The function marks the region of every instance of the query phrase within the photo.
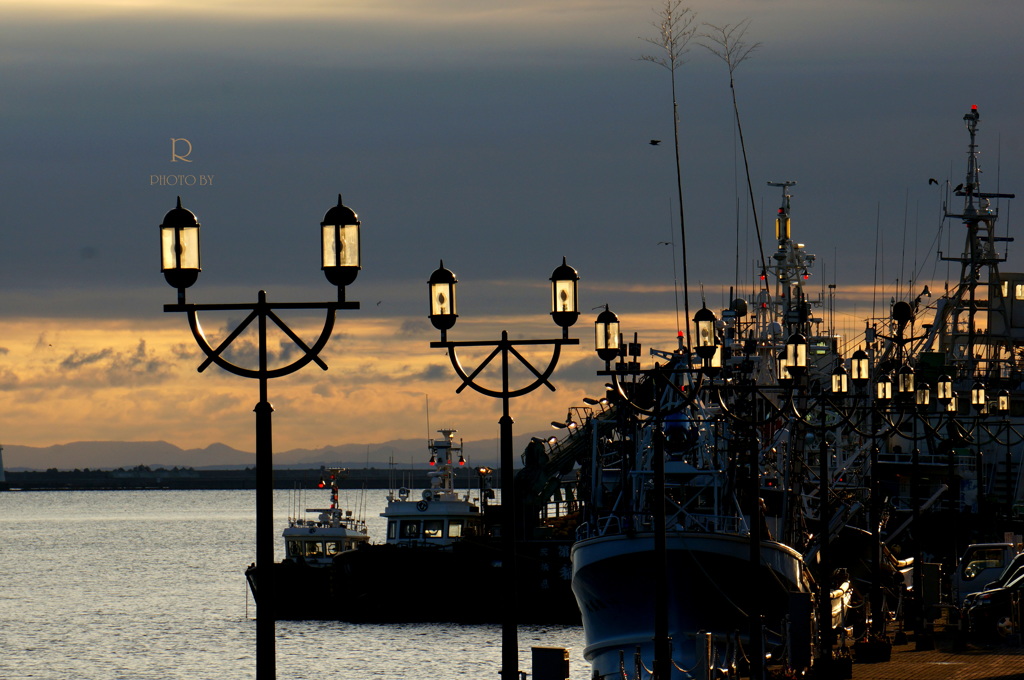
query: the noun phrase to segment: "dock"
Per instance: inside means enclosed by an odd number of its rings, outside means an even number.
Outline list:
[[[870,663],[857,663],[853,645],[847,645],[845,650],[836,648],[837,656],[853,657],[855,662],[846,666],[846,671],[820,672],[816,675],[813,669],[808,675],[813,678],[870,680],[1024,680],[1024,646],[1019,635],[1000,641],[990,641],[984,644],[967,641],[954,625],[947,626],[943,618],[936,620],[931,635],[919,637],[912,633],[901,635],[890,629],[889,638],[893,643],[889,660]]]
[[[1024,679],[1024,646],[1000,646],[987,649],[969,645],[961,649],[956,649],[952,646],[936,644],[934,649],[918,651],[914,641],[904,645],[894,645],[890,661],[878,663],[853,663],[851,680],[983,680]]]

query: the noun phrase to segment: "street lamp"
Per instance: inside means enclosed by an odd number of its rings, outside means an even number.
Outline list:
[[[542,385],[554,391],[554,386],[548,381],[559,361],[562,346],[579,344],[578,339],[568,338],[568,330],[578,319],[578,273],[564,261],[551,274],[551,315],[554,322],[563,329],[562,337],[554,339],[510,340],[507,331],[503,330],[499,341],[448,341],[447,333],[455,324],[457,317],[455,302],[456,276],[442,265],[428,278],[430,301],[428,317],[441,334],[441,340],[430,343],[431,348],[444,348],[456,373],[464,382],[455,390],[460,394],[467,386],[488,397],[500,399],[502,403],[502,415],[499,421],[500,430],[502,546],[503,557],[501,570],[503,582],[502,653],[501,673],[504,680],[514,680],[519,677],[518,664],[518,639],[515,609],[517,605],[516,582],[516,545],[517,523],[512,420],[509,410],[509,400],[534,391]],[[467,372],[458,357],[457,349],[467,347],[489,347],[493,349],[473,372]],[[549,345],[553,348],[547,367],[539,371],[516,347],[527,346]],[[533,381],[519,388],[511,388],[509,381],[509,357],[514,358],[534,375]],[[489,387],[478,381],[478,377],[491,362],[500,355],[501,367],[501,388]]]
[[[256,676],[258,680],[276,678],[275,631],[274,543],[276,539],[273,514],[273,479],[272,406],[268,400],[268,379],[291,374],[313,362],[325,371],[328,367],[319,356],[333,332],[337,311],[359,309],[359,302],[345,302],[344,288],[355,280],[359,270],[359,222],[353,211],[343,205],[339,194],[338,205],[330,209],[321,223],[322,268],[328,280],[338,288],[337,302],[268,303],[266,291],[259,291],[256,304],[185,304],[185,289],[194,284],[200,271],[199,223],[194,214],[182,207],[180,197],[175,208],[167,213],[161,226],[161,269],[167,282],[178,291],[178,303],[164,306],[164,311],[186,313],[194,339],[207,357],[197,368],[200,373],[213,364],[233,374],[259,381],[259,401],[256,406],[256,566],[259,588],[256,628]],[[325,310],[325,319],[318,339],[309,346],[275,313],[282,310]],[[239,324],[217,347],[210,343],[199,321],[200,311],[249,312]],[[256,323],[259,348],[257,367],[236,365],[224,357],[224,352],[252,323]],[[290,364],[272,368],[268,366],[267,334],[268,322],[276,326],[300,350]]]
[[[575,324],[579,316],[578,303],[578,287],[579,277],[575,269],[567,265],[564,256],[562,264],[555,269],[550,277],[552,297],[551,308],[551,315],[556,324],[564,329],[564,336],[568,328]]]
[[[863,386],[869,379],[869,375],[870,361],[868,355],[862,348],[853,353],[851,357],[851,378],[855,384]]]
[[[201,270],[199,238],[200,225],[194,214],[181,206],[180,196],[175,208],[168,212],[160,226],[161,242],[161,270],[168,284],[179,290],[179,302],[184,302],[184,290],[195,283]]]
[[[847,370],[840,360],[840,362],[836,369],[832,372],[831,381],[832,393],[838,395],[846,395],[849,390],[849,374]]]
[[[595,322],[595,350],[601,359],[608,363],[614,360],[619,356],[621,347],[621,340],[618,317],[605,305],[605,310],[598,315]]]
[[[339,193],[337,206],[330,208],[321,223],[322,268],[328,281],[338,287],[339,293],[344,291],[344,287],[354,282],[361,267],[361,243],[359,238],[360,222],[356,214],[342,203],[342,197]]]
[[[430,299],[430,310],[429,317],[433,325],[442,332],[442,342],[446,337],[446,331],[453,327],[458,316],[456,312],[456,288],[457,280],[452,272],[444,267],[442,260],[438,269],[433,272],[428,280]]]
[[[795,378],[798,378],[807,373],[807,339],[801,334],[797,333],[792,335],[787,341],[786,346],[786,368],[791,376]]]

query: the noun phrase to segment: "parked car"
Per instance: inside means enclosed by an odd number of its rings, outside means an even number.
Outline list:
[[[965,616],[967,620],[969,634],[977,639],[985,641],[1003,639],[1020,633],[1023,612],[1021,604],[1024,599],[1024,567],[1020,567],[1004,585],[982,591],[974,595],[969,606],[965,608]]]
[[[1010,562],[994,580],[987,583],[977,592],[968,594],[960,604],[962,612],[966,612],[973,604],[979,593],[988,590],[1002,587],[1024,572],[1024,552],[1016,554]]]
[[[1018,553],[1015,545],[1011,543],[981,543],[969,545],[959,561],[951,583],[954,603],[963,606],[967,596],[985,590],[986,585],[997,578]]]

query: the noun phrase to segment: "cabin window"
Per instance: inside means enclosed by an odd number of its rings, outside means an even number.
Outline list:
[[[994,549],[980,549],[970,556],[970,560],[965,565],[962,572],[962,576],[964,580],[972,580],[984,570],[991,569],[1002,569],[1004,566],[1004,551],[1000,548]]]
[[[444,521],[439,519],[435,520],[425,520],[423,525],[424,529],[424,536],[427,538],[437,539],[443,537],[443,533]]]
[[[342,552],[342,543],[338,541],[327,541],[326,544],[326,556],[332,557]]]
[[[419,520],[412,520],[410,521],[405,521],[401,522],[401,538],[406,539],[416,539],[420,537],[420,524]]]
[[[1024,283],[1016,283],[1014,286],[1014,296],[1016,300],[1024,300]]]
[[[449,521],[448,530],[448,537],[453,538],[457,538],[461,537],[462,533],[463,524],[463,520],[459,519],[454,519]]]
[[[389,521],[387,531],[387,539],[392,540],[396,538],[397,526],[397,522],[393,521]]]
[[[287,551],[289,557],[299,557],[303,556],[303,552],[301,542],[297,540],[291,540],[287,542]]]
[[[318,542],[308,541],[305,544],[305,557],[321,557],[323,553],[322,543]]]

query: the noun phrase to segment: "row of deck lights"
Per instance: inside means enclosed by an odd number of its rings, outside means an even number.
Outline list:
[[[915,382],[915,372],[911,366],[904,364],[895,371],[895,379],[888,374],[881,376],[875,384],[874,397],[883,404],[893,400],[894,394],[905,397],[912,395],[917,406],[924,408],[930,406],[932,394],[927,382]],[[696,330],[696,344],[694,351],[701,360],[701,370],[712,376],[722,369],[722,346],[716,342],[716,316],[704,306],[693,317]],[[780,386],[790,386],[793,380],[807,374],[807,340],[802,334],[793,334],[776,358],[776,374]],[[850,382],[862,389],[870,379],[870,358],[863,349],[852,353],[849,370],[841,363],[831,374],[831,391],[833,395],[844,396],[850,394]],[[610,362],[621,356],[623,350],[618,317],[606,307],[595,320],[595,350],[601,359]],[[952,379],[945,374],[937,380],[935,397],[947,412],[957,412],[958,405]],[[972,408],[984,413],[988,407],[988,395],[984,383],[976,382],[970,392]],[[999,390],[994,402],[995,410],[1002,413],[1009,412],[1010,396],[1008,390]]]
[[[879,402],[886,403],[893,399],[895,386],[897,395],[914,396],[914,403],[920,407],[928,407],[931,403],[931,388],[927,382],[915,382],[915,373],[913,368],[905,364],[898,368],[895,374],[895,381],[888,375],[881,376],[875,384],[874,396]],[[841,396],[848,395],[850,379],[862,388],[869,381],[869,359],[867,353],[858,349],[851,357],[851,371],[841,364],[833,372],[831,376],[832,393]],[[958,408],[958,400],[955,393],[952,379],[947,375],[941,375],[936,382],[935,398],[947,412],[956,412]],[[970,390],[971,406],[980,412],[985,412],[988,407],[988,395],[985,385],[977,381]],[[1010,393],[1004,389],[996,394],[994,403],[996,412],[1006,413],[1010,407]]]

